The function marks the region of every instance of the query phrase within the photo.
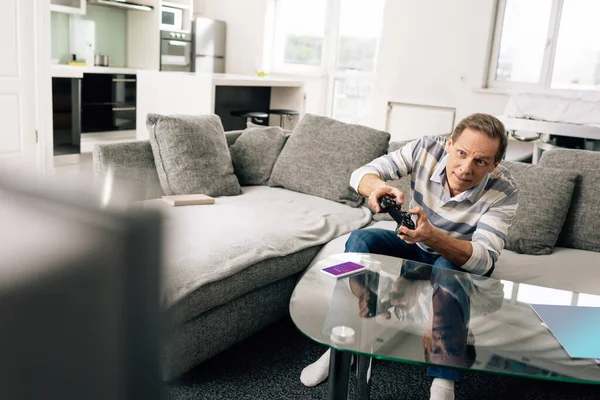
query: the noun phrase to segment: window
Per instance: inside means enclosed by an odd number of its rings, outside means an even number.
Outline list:
[[[327,2],[322,0],[277,0],[275,19],[275,31],[273,45],[273,66],[275,70],[298,71],[306,70],[321,71],[325,66],[323,57],[326,33],[327,7]]]
[[[600,87],[600,41],[596,40],[600,33],[600,25],[596,22],[600,14],[600,2],[596,0],[499,0],[488,82],[488,86],[495,87],[547,89],[596,90]]]
[[[383,0],[366,2],[363,0],[341,0],[339,10],[339,32],[337,38],[338,42],[336,60],[336,68],[338,71],[347,70],[359,71],[371,73],[375,71],[375,63],[382,21],[383,4]]]
[[[383,17],[384,0],[372,0],[367,3],[362,0],[340,0],[339,11],[338,33],[336,37],[336,49],[335,64],[330,78],[331,108],[331,114],[332,118],[345,122],[368,125],[370,112],[371,98],[373,91],[377,53]]]
[[[368,2],[361,0],[276,0],[274,18],[273,58],[272,65],[275,72],[318,73],[327,77],[328,87],[328,114],[338,120],[353,123],[368,124],[369,109],[374,80],[377,54],[383,18],[384,0],[372,0]]]

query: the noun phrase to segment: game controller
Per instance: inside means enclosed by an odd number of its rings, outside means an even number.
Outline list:
[[[417,229],[411,217],[411,214],[407,212],[401,210],[401,206],[393,196],[387,195],[383,195],[379,200],[380,212],[387,212],[398,224],[398,228],[395,230],[400,233],[399,229],[398,231],[399,226],[404,226],[412,230]]]

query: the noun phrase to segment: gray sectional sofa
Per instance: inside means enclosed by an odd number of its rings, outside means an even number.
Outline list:
[[[299,275],[310,265],[332,253],[343,252],[343,244],[351,231],[372,226],[393,228],[395,223],[388,221],[373,221],[371,212],[360,204],[359,200],[347,193],[349,176],[356,165],[343,166],[346,170],[324,173],[316,166],[314,157],[325,159],[337,140],[346,148],[371,147],[370,155],[386,152],[390,136],[372,132],[378,144],[352,143],[359,134],[341,137],[308,127],[304,124],[297,140],[288,140],[280,154],[268,184],[242,187],[242,195],[218,197],[215,205],[225,208],[198,206],[165,209],[158,199],[142,203],[165,211],[167,236],[173,237],[167,243],[164,305],[169,322],[165,336],[163,372],[164,379],[172,379],[287,314],[289,300]],[[514,173],[520,187],[522,208],[508,244],[494,270],[494,277],[584,292],[600,294],[596,268],[600,261],[600,234],[594,223],[600,219],[600,153],[570,150],[556,150],[544,154],[539,166],[504,162]],[[136,193],[144,199],[159,197],[163,192],[156,168],[156,152],[148,141],[95,146],[94,153],[95,172],[101,180],[110,174],[139,189]],[[269,218],[274,215],[281,217],[281,226],[287,222],[284,217],[300,208],[297,218],[318,221],[327,228],[324,235],[321,227],[313,232],[310,224],[307,232],[290,232],[284,252],[269,252],[280,244],[270,244],[270,226],[262,226],[261,218],[247,220],[242,210]],[[256,232],[256,243],[267,241],[267,248],[254,264],[248,265],[236,263],[241,254],[216,256],[208,261],[201,258],[219,248],[218,235],[242,229],[238,242],[244,242],[243,236]],[[234,144],[241,138],[249,138],[243,130],[224,134],[236,166]],[[322,179],[324,183],[334,182],[341,194],[335,199],[323,184],[320,188],[310,188],[311,181]],[[345,128],[325,119],[327,129],[335,132]],[[401,187],[409,192],[408,180],[400,180]],[[311,146],[312,155],[303,154],[303,147]],[[361,166],[365,159],[353,158],[353,163]],[[258,154],[264,146],[248,147]],[[316,208],[325,210],[320,214],[309,214]],[[238,250],[245,255],[252,246]],[[203,247],[203,239],[213,244]],[[262,204],[257,209],[251,210],[253,204]],[[397,148],[398,144],[390,144],[390,150]],[[343,164],[338,158],[330,163]],[[295,159],[289,155],[301,154]],[[183,276],[178,269],[187,271]]]
[[[223,146],[228,149],[241,188],[240,193],[216,197],[215,205],[171,207],[156,199],[173,188],[197,184],[196,180],[181,182],[184,152],[197,145],[206,147],[211,140],[180,146],[194,121],[171,120],[167,117],[149,116],[151,140],[95,146],[93,153],[95,174],[103,183],[112,182],[114,196],[127,201],[136,200],[137,206],[156,208],[163,213],[165,222],[163,290],[162,303],[167,319],[163,357],[163,378],[167,380],[174,378],[287,314],[291,294],[299,277],[324,244],[337,237],[367,225],[371,220],[372,213],[361,205],[362,199],[348,187],[348,180],[352,170],[387,151],[390,134],[307,114],[292,136],[275,128],[252,127],[246,130],[223,133]],[[169,135],[180,135],[170,142],[156,130],[165,128]],[[357,151],[352,136],[362,143]],[[175,166],[163,162],[166,154]],[[338,140],[348,145],[339,147]],[[210,173],[200,170],[204,177]],[[182,130],[174,126],[182,123]],[[334,147],[341,151],[334,155]],[[211,166],[199,165],[206,170]]]

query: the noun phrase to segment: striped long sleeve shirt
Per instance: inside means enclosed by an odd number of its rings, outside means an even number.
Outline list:
[[[358,193],[358,185],[364,175],[375,174],[384,180],[403,178],[410,175],[412,196],[410,202],[410,209],[419,206],[425,211],[430,223],[443,232],[454,238],[470,241],[472,245],[472,256],[461,268],[472,273],[489,276],[505,244],[507,233],[518,207],[518,191],[516,183],[506,168],[500,165],[476,186],[453,197],[449,193],[446,183],[445,169],[448,157],[445,147],[447,137],[426,136],[409,143],[396,151],[380,157],[354,171],[351,176],[350,184]],[[422,243],[418,243],[419,248],[436,255],[435,251]]]

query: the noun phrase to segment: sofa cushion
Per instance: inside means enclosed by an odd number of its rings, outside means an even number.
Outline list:
[[[564,225],[559,237],[557,245],[572,248],[600,252],[600,230],[597,225],[600,220],[600,152],[596,152],[581,150],[559,149],[543,152],[539,165],[577,171],[578,177],[573,195]],[[567,208],[567,202],[562,206]]]
[[[195,318],[206,312],[229,302],[245,294],[278,281],[285,278],[299,273],[305,270],[322,246],[318,245],[294,252],[285,256],[270,258],[254,264],[231,276],[206,284],[191,292],[166,311],[171,325],[180,324]]]
[[[309,247],[320,245],[342,234],[358,229],[370,222],[371,216],[366,208],[352,208],[329,200],[284,189],[265,186],[248,186],[242,188],[243,195],[218,198],[215,204],[183,207],[170,207],[158,199],[144,202],[144,206],[162,211],[164,224],[164,283],[163,304],[168,308],[207,284],[227,278],[254,264],[268,259],[287,255]]]
[[[507,280],[563,290],[600,295],[600,287],[595,279],[589,278],[596,276],[600,262],[600,253],[596,252],[560,247],[556,246],[553,250],[552,254],[544,256],[537,256],[521,254],[505,249],[501,254],[492,273],[493,278]]]
[[[382,155],[387,151],[390,137],[388,133],[363,126],[343,123],[329,118],[306,114],[288,140],[276,162],[268,184],[272,186],[279,186],[292,190],[322,197],[356,207],[362,204],[363,200],[349,185],[351,173],[356,169]]]
[[[263,128],[267,127],[264,125],[256,124],[250,121],[246,123],[246,128],[254,128],[256,127]],[[294,130],[286,129],[282,128],[283,132],[285,136],[289,136],[293,131]]]
[[[239,137],[243,131],[244,130],[234,130],[230,131],[226,131],[225,134],[228,147],[231,147]]]
[[[240,185],[233,171],[233,167],[224,131],[219,117],[215,115],[187,116],[186,115],[166,116],[155,114],[148,114],[147,121],[150,142],[162,189],[166,195],[195,194],[205,194],[211,196],[226,196],[237,195],[241,193]]]
[[[286,136],[281,128],[276,126],[254,126],[246,128],[236,141],[231,145],[230,150],[234,171],[241,185],[245,186],[250,185],[267,185],[269,179],[274,165],[286,141],[288,136]]]
[[[577,175],[572,171],[544,167],[512,161],[503,161],[502,165],[508,168],[511,174],[517,183],[519,200],[519,206],[512,224],[509,229],[505,248],[520,253],[534,255],[545,255],[550,254],[556,242],[566,216],[567,210],[574,188]]]

